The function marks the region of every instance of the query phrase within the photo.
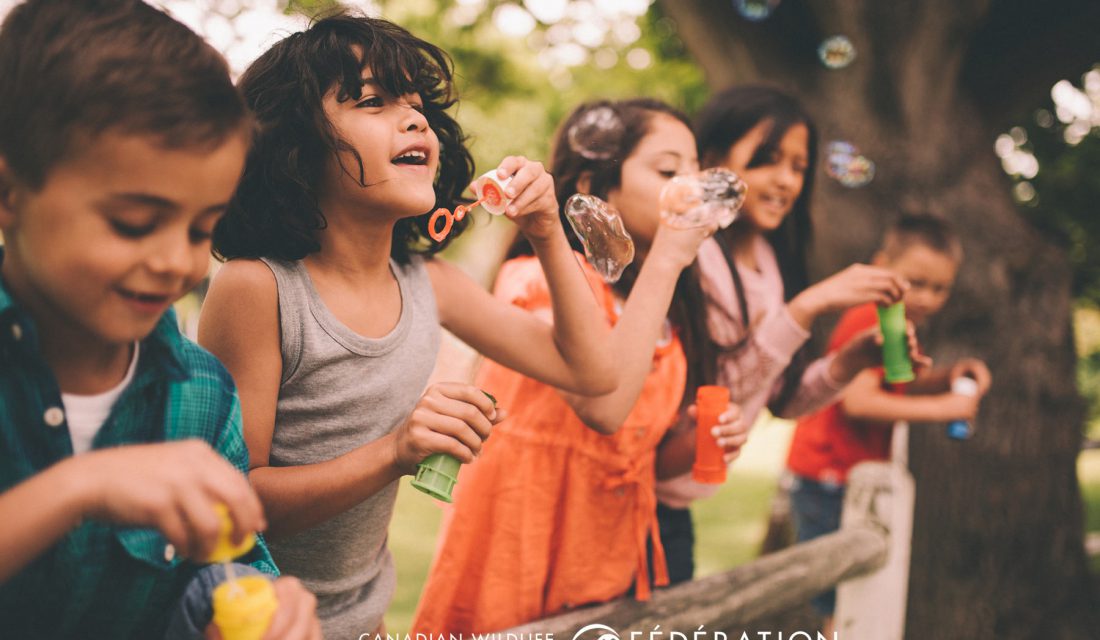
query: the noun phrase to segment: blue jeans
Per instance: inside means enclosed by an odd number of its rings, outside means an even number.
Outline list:
[[[824,483],[796,475],[790,493],[791,510],[796,533],[796,539],[800,543],[837,531],[839,528],[845,490],[844,484]],[[812,599],[811,603],[820,615],[832,616],[835,610],[836,596],[835,590],[830,590]]]
[[[665,552],[670,582],[670,586],[692,580],[694,572],[694,533],[690,509],[677,509],[658,503],[657,512],[661,542]]]

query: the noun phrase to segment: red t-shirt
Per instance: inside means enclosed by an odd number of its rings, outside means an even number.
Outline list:
[[[870,460],[884,460],[889,458],[892,424],[852,420],[843,413],[842,404],[838,402],[799,420],[791,444],[787,465],[790,470],[802,476],[823,482],[844,483],[850,469],[859,462]],[[833,333],[828,348],[830,353],[837,351],[859,334],[878,323],[875,304],[869,304],[851,309],[843,316]],[[876,370],[879,375],[883,375],[881,367]]]

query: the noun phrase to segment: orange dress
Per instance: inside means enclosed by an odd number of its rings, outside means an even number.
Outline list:
[[[605,436],[585,426],[555,389],[487,360],[476,383],[495,396],[510,417],[496,426],[477,460],[461,470],[452,505],[445,514],[440,541],[413,625],[414,633],[480,633],[502,630],[578,606],[622,597],[633,585],[638,599],[647,599],[650,593],[647,540],[653,540],[655,584],[667,584],[667,572],[656,519],[655,458],[657,446],[677,417],[686,379],[686,360],[679,340],[671,335],[655,352],[652,368],[639,399],[619,432]],[[536,258],[523,257],[505,263],[497,279],[496,296],[531,310],[550,308],[550,297],[542,270]],[[613,292],[582,259],[587,277],[612,322],[618,317]]]

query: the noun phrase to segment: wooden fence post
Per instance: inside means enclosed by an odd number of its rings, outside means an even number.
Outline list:
[[[887,534],[888,548],[886,563],[875,572],[845,581],[839,584],[835,628],[842,640],[900,640],[904,638],[915,488],[913,479],[905,467],[895,462],[868,462],[857,465],[849,475],[840,530],[854,526],[878,526]]]

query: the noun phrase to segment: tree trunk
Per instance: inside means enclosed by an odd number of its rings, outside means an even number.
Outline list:
[[[1018,0],[934,0],[904,3],[873,0],[782,2],[769,20],[753,24],[739,17],[728,0],[664,1],[661,9],[678,24],[680,35],[716,89],[743,82],[770,82],[797,94],[815,116],[821,141],[849,140],[878,165],[872,184],[850,190],[818,173],[814,205],[816,276],[822,276],[869,257],[886,226],[901,212],[928,212],[951,219],[962,236],[966,255],[951,302],[922,336],[932,355],[945,364],[965,354],[984,358],[994,373],[994,386],[983,403],[973,440],[961,443],[945,438],[942,425],[914,426],[909,457],[917,487],[907,635],[911,638],[1094,638],[1098,629],[1083,544],[1083,518],[1075,465],[1081,441],[1082,405],[1076,390],[1071,324],[1070,271],[1065,256],[1038,236],[1019,215],[993,149],[994,138],[1012,119],[1025,117],[1058,78],[1079,74],[1100,57],[1094,26],[1100,22],[1100,2],[1025,3]],[[858,51],[853,65],[839,70],[826,70],[815,57],[819,42],[834,33],[847,35]]]

